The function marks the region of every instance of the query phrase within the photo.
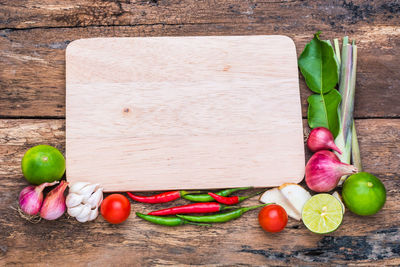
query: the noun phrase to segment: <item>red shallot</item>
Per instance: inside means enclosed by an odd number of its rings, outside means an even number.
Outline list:
[[[314,152],[331,149],[338,152],[339,154],[343,154],[342,153],[339,148],[338,148],[334,142],[334,138],[332,134],[327,128],[321,127],[315,127],[310,133],[307,141],[307,145],[310,150]]]
[[[44,201],[40,211],[40,216],[45,219],[48,220],[54,220],[62,216],[66,210],[66,199],[64,195],[65,190],[68,185],[68,183],[64,181],[61,181],[61,182],[56,188],[49,192]]]
[[[56,182],[48,183],[42,183],[41,185],[37,186],[28,186],[23,189],[20,193],[19,198],[19,205],[22,211],[26,214],[31,215],[35,215],[39,212],[43,202],[43,192],[44,188],[50,186],[54,185],[58,183],[58,181],[54,181]]]
[[[334,189],[337,185],[339,181],[342,176],[359,172],[356,167],[351,165],[340,162],[339,158],[332,152],[326,150],[322,150],[317,152],[311,157],[306,166],[305,175],[305,179],[307,184],[310,189],[316,192],[328,192]]]

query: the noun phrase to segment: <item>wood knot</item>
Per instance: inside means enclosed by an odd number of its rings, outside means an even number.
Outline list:
[[[224,72],[226,72],[230,70],[231,66],[230,65],[226,65],[223,69]]]

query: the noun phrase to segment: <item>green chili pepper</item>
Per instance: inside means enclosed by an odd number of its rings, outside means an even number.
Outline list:
[[[216,200],[209,195],[207,194],[188,194],[182,196],[183,198],[193,202],[211,202]],[[228,196],[233,193],[237,191],[249,189],[253,187],[241,187],[239,188],[235,188],[225,189],[218,192],[216,194],[220,196]]]
[[[243,207],[229,212],[212,215],[199,216],[181,215],[175,215],[178,217],[188,221],[202,223],[221,223],[233,220],[240,217],[241,216],[246,212],[254,209],[268,205],[269,204],[264,204],[260,205],[247,207]]]
[[[136,215],[141,218],[150,222],[161,225],[168,226],[178,226],[186,224],[198,225],[207,226],[211,226],[208,224],[204,224],[192,222],[185,220],[185,219],[174,216],[169,217],[165,217],[150,215],[143,214],[136,211]]]

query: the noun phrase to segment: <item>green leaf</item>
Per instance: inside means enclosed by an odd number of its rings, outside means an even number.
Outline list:
[[[304,77],[307,85],[314,93],[326,93],[333,89],[338,82],[338,63],[335,57],[334,51],[332,46],[329,42],[320,40],[319,37],[320,32],[317,32],[314,37],[306,46],[299,58],[298,63],[300,70]]]
[[[307,100],[309,104],[308,111],[308,123],[310,128],[323,127],[328,128],[332,133],[335,138],[338,135],[339,127],[338,106],[341,100],[341,96],[339,92],[335,89],[326,94],[314,94],[310,96]]]

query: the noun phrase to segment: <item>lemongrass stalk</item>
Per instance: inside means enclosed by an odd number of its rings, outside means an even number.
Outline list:
[[[332,47],[334,50],[334,54],[335,60],[336,60],[338,64],[337,63],[338,67],[337,71],[338,73],[338,77],[340,77],[341,68],[340,61],[341,63],[340,55],[338,39],[334,39],[334,46],[332,46],[332,42],[331,44],[330,40],[327,41]]]
[[[344,65],[345,69],[344,72],[342,69],[344,81],[345,82],[340,84],[339,91],[342,96],[342,102],[340,107],[341,109],[341,119],[343,132],[344,136],[344,140],[346,140],[346,146],[349,139],[351,142],[351,136],[353,116],[354,104],[355,80],[355,70],[356,66],[354,63],[354,46],[349,44],[348,46],[347,53],[347,61],[342,61],[346,64]],[[345,162],[350,164],[350,158]]]
[[[354,101],[356,77],[357,57],[357,47],[354,41],[350,45],[348,42],[348,37],[344,37],[343,42],[341,61],[341,67],[339,83],[339,91],[342,96],[342,101],[339,110],[339,114],[340,130],[338,135],[335,140],[336,145],[341,149],[342,154],[336,154],[342,162],[350,164],[352,159],[357,166],[355,167],[361,167],[361,163],[357,137],[355,130],[353,115],[354,107]],[[334,42],[337,55],[339,51],[338,45],[338,41]],[[346,176],[343,176],[339,185],[343,182]]]
[[[341,62],[341,55],[340,50],[339,41],[336,37],[334,40],[334,45],[335,53],[337,60],[340,65]]]
[[[352,128],[351,130],[352,134],[351,143],[352,143],[351,148],[351,161],[353,165],[357,167],[359,171],[362,171],[362,166],[359,147],[358,140],[354,120],[353,118],[352,124]],[[354,71],[352,74],[352,79],[355,87],[356,75],[357,53],[357,46],[356,48],[354,40],[352,44],[353,48],[353,59]],[[333,40],[334,42],[335,55],[340,65],[341,60],[339,40],[336,38]],[[344,44],[348,44],[348,39],[346,36],[344,39]],[[341,111],[339,107],[339,115],[341,118]],[[339,139],[344,140],[342,135],[338,140],[339,142]],[[354,99],[354,94],[353,97]],[[347,158],[348,160],[348,155]]]
[[[347,120],[349,113],[346,117],[346,110],[347,112],[351,109],[345,108],[350,104],[351,104],[348,100],[351,81],[351,71],[352,52],[351,45],[348,44],[348,38],[347,36],[343,38],[342,52],[341,55],[341,64],[339,82],[339,91],[342,97],[341,103],[339,107],[339,119],[340,129],[338,134],[335,140],[335,143],[342,152],[342,154],[337,154],[341,161],[348,164],[350,163],[351,155],[351,146],[345,146],[348,140],[349,134],[349,128],[345,126],[348,124]]]
[[[362,171],[362,166],[359,147],[354,120],[354,117],[352,120],[352,149],[351,147],[352,155],[352,163],[357,167],[359,171]],[[353,41],[353,61],[352,80],[352,84],[353,90],[352,94],[353,102],[353,110],[354,108],[354,101],[355,91],[356,77],[357,57],[357,46],[355,45],[355,41]]]
[[[362,170],[362,165],[361,161],[359,145],[357,136],[356,131],[354,120],[353,119],[352,134],[352,162],[355,167],[361,172]]]

